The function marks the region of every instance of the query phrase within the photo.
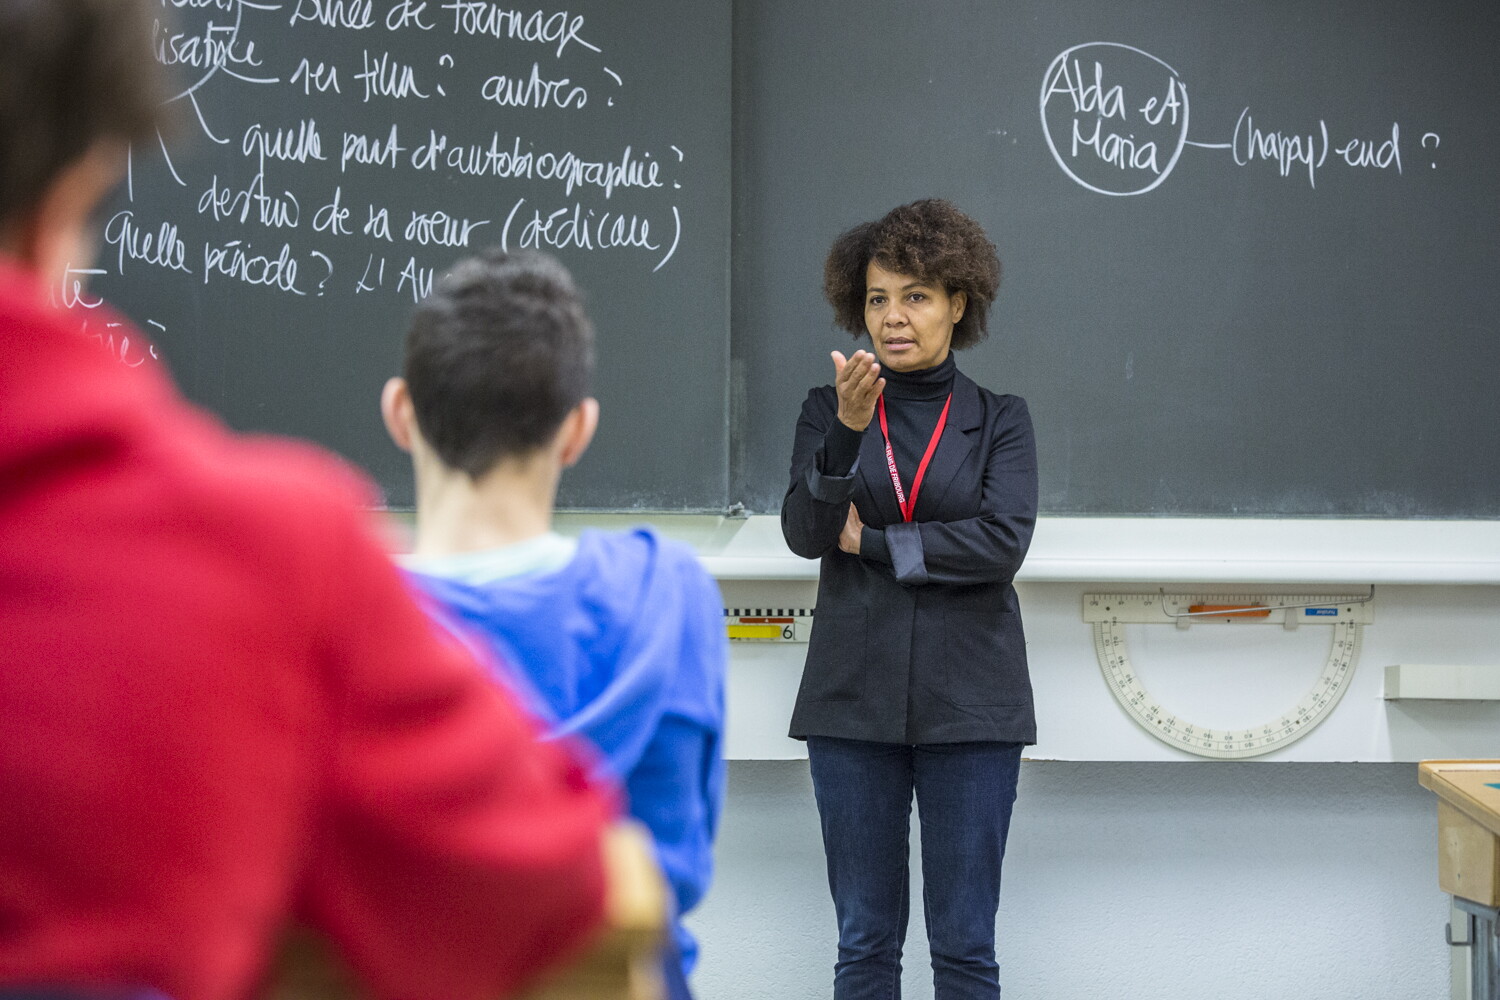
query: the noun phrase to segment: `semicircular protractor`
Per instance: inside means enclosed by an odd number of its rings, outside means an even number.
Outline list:
[[[1092,624],[1097,659],[1112,694],[1137,724],[1163,742],[1199,756],[1222,759],[1252,758],[1283,747],[1309,733],[1333,710],[1350,684],[1361,644],[1361,626],[1371,621],[1371,597],[1279,595],[1194,595],[1158,594],[1085,594],[1083,620]],[[1280,624],[1289,629],[1313,624],[1333,627],[1329,654],[1313,687],[1288,710],[1257,725],[1230,728],[1199,725],[1176,714],[1146,689],[1128,656],[1124,626],[1131,624],[1175,625],[1181,629],[1192,624]]]

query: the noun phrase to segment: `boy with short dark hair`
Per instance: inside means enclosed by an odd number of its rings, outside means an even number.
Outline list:
[[[436,616],[496,650],[508,680],[557,733],[582,735],[601,752],[600,769],[624,785],[632,813],[650,829],[680,915],[699,901],[711,875],[711,847],[725,781],[720,742],[726,645],[718,589],[689,549],[643,528],[621,533],[586,531],[575,542],[551,530],[560,473],[581,458],[598,424],[598,403],[588,395],[594,360],[593,332],[569,273],[548,255],[492,250],[461,261],[416,311],[407,336],[404,376],[386,383],[381,410],[394,441],[413,456],[418,511],[414,551],[405,564],[415,585],[437,601]],[[684,972],[691,970],[697,948],[678,923],[675,934]]]

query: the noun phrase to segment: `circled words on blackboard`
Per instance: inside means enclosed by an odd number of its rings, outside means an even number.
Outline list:
[[[1176,69],[1160,58],[1134,46],[1113,42],[1092,42],[1074,46],[1057,55],[1044,74],[1040,95],[1041,125],[1051,153],[1066,175],[1089,191],[1112,196],[1142,195],[1165,182],[1187,147],[1213,151],[1238,168],[1272,170],[1282,178],[1297,179],[1316,189],[1319,171],[1336,167],[1393,171],[1400,175],[1416,153],[1426,153],[1434,170],[1441,136],[1434,132],[1424,132],[1413,150],[1398,121],[1378,135],[1343,135],[1323,117],[1314,122],[1278,122],[1245,106],[1235,121],[1196,126],[1214,130],[1216,142],[1189,139],[1190,105],[1188,86]]]

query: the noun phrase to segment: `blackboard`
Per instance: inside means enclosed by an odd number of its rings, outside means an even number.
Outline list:
[[[410,462],[387,441],[378,416],[379,387],[399,369],[401,338],[414,301],[470,246],[538,247],[561,256],[586,291],[600,340],[597,390],[604,418],[593,455],[566,478],[560,501],[575,508],[723,509],[727,477],[727,436],[730,8],[728,1],[690,3],[589,0],[562,8],[429,0],[167,0],[156,36],[156,57],[180,74],[181,144],[132,150],[129,184],[101,218],[104,241],[92,287],[143,327],[186,392],[240,428],[309,436],[370,470],[396,508],[412,503]],[[138,343],[117,345],[127,363],[153,363]]]
[[[92,286],[143,325],[188,393],[239,426],[309,436],[368,468],[397,508],[411,503],[408,463],[385,439],[374,407],[416,292],[463,250],[433,213],[478,222],[469,243],[550,243],[587,290],[600,333],[601,438],[565,481],[560,503],[574,509],[775,511],[785,486],[793,426],[806,388],[829,380],[828,349],[847,346],[819,292],[822,256],[837,232],[915,197],[947,196],[980,220],[998,244],[1006,270],[989,340],[958,359],[985,386],[1029,398],[1039,441],[1042,510],[1055,514],[1500,518],[1500,183],[1500,133],[1488,120],[1500,83],[1500,9],[1486,2],[1266,2],[1253,4],[977,2],[812,4],[782,0],[596,0],[548,8],[459,0],[170,0],[157,53],[186,73],[187,148],[133,150],[130,186],[103,219],[105,241]],[[141,345],[114,344],[128,364],[145,361]]]
[[[828,350],[849,343],[820,297],[821,258],[837,232],[917,197],[946,196],[977,217],[998,245],[1005,272],[988,342],[958,356],[959,367],[993,390],[1026,396],[1037,428],[1043,512],[1062,514],[1500,518],[1500,134],[1489,110],[1500,90],[1500,7],[1490,3],[1330,2],[979,2],[819,4],[766,0],[736,5],[734,330],[738,442],[732,493],[753,509],[774,509],[784,489],[795,414],[808,385],[829,380]]]

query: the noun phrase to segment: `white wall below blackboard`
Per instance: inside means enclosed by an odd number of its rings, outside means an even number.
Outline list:
[[[1436,799],[1417,784],[1416,767],[1392,764],[1220,765],[1033,761],[1024,763],[1005,865],[996,941],[1005,996],[1035,1000],[1308,1000],[1448,1000],[1450,950],[1442,937],[1448,901],[1437,885]],[[715,1000],[776,1000],[829,996],[837,937],[807,765],[800,761],[738,761],[731,763],[728,800],[716,847],[717,875],[702,906],[688,917],[703,946],[694,985],[698,995]],[[922,914],[920,870],[914,870],[902,996],[917,1000],[933,998]]]

